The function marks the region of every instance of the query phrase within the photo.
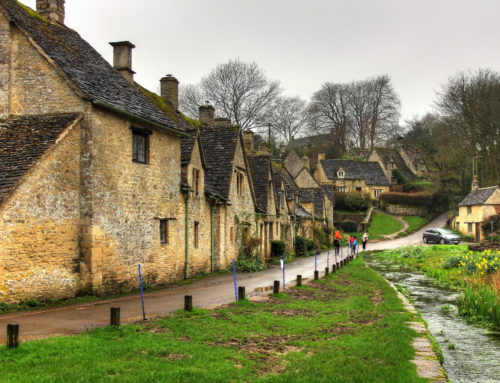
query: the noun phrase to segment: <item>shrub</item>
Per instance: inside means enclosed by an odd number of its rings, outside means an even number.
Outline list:
[[[382,193],[379,200],[384,204],[393,204],[427,208],[430,211],[441,211],[448,208],[449,202],[447,194],[444,191],[440,190],[434,193],[429,192],[407,193],[390,192]]]
[[[278,258],[282,256],[285,252],[286,249],[284,241],[275,240],[271,242],[271,257],[274,258]]]
[[[252,258],[250,259],[240,259],[236,261],[236,269],[241,272],[254,272],[261,271],[266,269],[266,265],[264,261],[258,258]]]
[[[306,238],[301,236],[296,236],[295,241],[295,255],[299,257],[301,256],[305,256],[307,253],[307,249]]]
[[[239,256],[240,259],[249,259],[253,258],[257,256],[257,251],[260,246],[261,242],[261,238],[253,237],[249,239],[240,247]]]
[[[315,247],[314,246],[314,242],[311,240],[307,238],[305,238],[306,246],[307,251],[310,252],[308,251],[313,251]]]
[[[482,224],[482,228],[483,228],[485,232],[490,234],[498,232],[500,229],[500,215],[494,215],[490,217]]]
[[[402,191],[407,193],[418,192],[429,191],[434,189],[436,185],[432,182],[428,181],[416,181],[418,182],[413,182],[403,185]]]
[[[450,269],[459,267],[462,260],[462,257],[460,256],[450,256],[452,257],[448,257],[444,262],[442,266],[443,269]]]
[[[320,228],[314,228],[313,233],[314,231],[314,236],[316,248],[321,248],[322,245],[327,243],[327,238],[324,230],[321,226]]]
[[[369,194],[365,193],[351,193],[335,192],[335,208],[339,210],[354,211],[364,211],[368,209],[371,202],[371,198]]]
[[[358,224],[357,222],[351,221],[344,221],[340,222],[337,222],[335,223],[337,227],[338,228],[345,232],[354,233],[352,232],[357,232]]]

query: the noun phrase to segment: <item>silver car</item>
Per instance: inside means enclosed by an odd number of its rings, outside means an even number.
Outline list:
[[[454,233],[449,230],[440,228],[431,228],[426,230],[423,234],[423,242],[426,243],[454,244],[460,244],[460,237]]]

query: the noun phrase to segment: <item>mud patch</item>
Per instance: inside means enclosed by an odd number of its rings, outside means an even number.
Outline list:
[[[280,316],[288,317],[292,317],[300,315],[310,317],[312,316],[316,313],[308,310],[290,309],[284,309],[282,310],[275,310],[271,311],[272,314]]]
[[[373,305],[376,306],[377,306],[384,302],[384,299],[382,291],[380,289],[376,289],[370,299]]]

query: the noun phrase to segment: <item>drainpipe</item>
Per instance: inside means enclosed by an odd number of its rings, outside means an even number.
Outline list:
[[[216,263],[215,265],[216,259],[215,237],[216,231],[216,222],[215,218],[216,214],[216,208],[217,208],[215,199],[214,201],[213,199],[211,206],[211,270],[213,273],[216,269]]]
[[[189,217],[190,212],[189,207],[189,190],[183,190],[184,192],[185,210],[185,255],[184,274],[184,278],[188,280],[189,274],[189,220],[190,222]]]

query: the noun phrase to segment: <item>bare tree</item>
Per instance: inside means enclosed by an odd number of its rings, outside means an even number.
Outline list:
[[[375,145],[388,140],[400,132],[399,122],[400,112],[400,101],[392,85],[388,76],[379,76],[367,80],[359,81],[349,84],[349,107],[353,122],[353,132],[358,146],[362,149],[373,149]]]
[[[182,84],[179,88],[179,102],[180,108],[184,114],[196,120],[199,116],[199,107],[205,103],[206,99],[201,88],[197,85],[189,84]]]
[[[348,101],[350,88],[345,84],[338,84],[327,82],[322,87],[322,88],[313,95],[308,111],[309,122],[308,126],[311,133],[318,134],[323,134],[330,133],[340,152],[346,152],[351,122],[351,117],[349,113]]]
[[[306,121],[306,102],[298,97],[293,97],[283,96],[277,98],[274,102],[269,105],[263,117],[265,124],[269,124],[272,128],[272,132],[275,138],[285,140],[287,144],[294,139],[304,129]]]
[[[500,73],[487,69],[481,69],[475,72],[460,72],[449,79],[439,94],[436,104],[440,115],[444,121],[445,128],[448,132],[448,137],[456,137],[457,144],[461,149],[461,166],[468,166],[473,156],[481,156],[479,165],[482,170],[481,180],[490,184],[497,184],[500,180],[500,126]]]
[[[261,68],[255,62],[247,63],[236,59],[217,65],[207,76],[203,77],[198,85],[183,87],[183,95],[180,101],[181,109],[191,114],[194,103],[207,100],[214,106],[218,115],[228,118],[244,130],[252,128],[261,120],[261,116],[265,109],[281,93],[279,81],[269,79]]]

